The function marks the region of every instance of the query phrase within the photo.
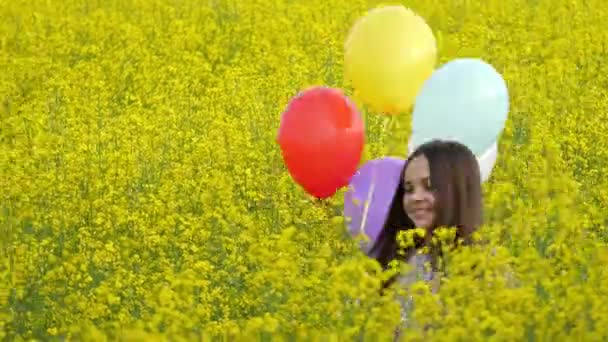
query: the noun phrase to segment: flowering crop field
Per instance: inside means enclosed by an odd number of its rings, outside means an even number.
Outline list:
[[[400,323],[400,306],[393,296],[379,296],[379,267],[362,253],[346,231],[342,210],[344,189],[326,202],[312,201],[287,173],[275,140],[281,114],[290,98],[308,85],[339,87],[353,94],[342,73],[344,40],[352,24],[380,1],[192,0],[0,0],[0,226],[2,243],[0,273],[0,337],[5,341],[38,340],[122,340],[127,341],[235,339],[385,340]],[[608,338],[607,204],[608,198],[608,109],[607,84],[608,4],[600,0],[455,0],[435,1],[411,0],[405,4],[425,18],[436,34],[441,64],[457,57],[479,57],[494,65],[509,83],[512,109],[499,145],[499,157],[491,178],[484,186],[485,223],[479,234],[486,243],[449,254],[446,274],[436,295],[420,282],[408,291],[416,303],[402,340],[595,341]],[[390,155],[405,157],[410,130],[410,113],[391,118],[372,113],[357,101],[366,122],[365,160]]]

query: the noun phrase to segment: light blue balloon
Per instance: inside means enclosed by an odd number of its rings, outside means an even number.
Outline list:
[[[418,95],[414,105],[412,123],[412,142],[416,147],[432,139],[449,139],[456,140],[468,146],[476,155],[480,155],[493,145],[503,131],[509,108],[509,97],[506,83],[502,76],[489,64],[479,59],[469,58],[462,58],[453,60],[437,69],[425,83]]]

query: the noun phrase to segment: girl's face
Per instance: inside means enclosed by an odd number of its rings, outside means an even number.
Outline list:
[[[420,155],[411,160],[408,165],[404,175],[404,196],[403,201],[404,209],[409,218],[415,223],[416,227],[423,228],[430,228],[435,219],[435,209],[434,211],[435,198],[430,178],[430,171],[428,161],[424,155]]]

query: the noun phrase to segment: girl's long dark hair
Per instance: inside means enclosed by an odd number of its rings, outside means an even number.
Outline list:
[[[370,251],[370,256],[374,257],[385,270],[393,259],[407,259],[427,243],[428,237],[414,239],[414,247],[407,248],[401,256],[398,252],[397,233],[415,228],[415,224],[406,214],[403,206],[404,188],[404,174],[411,160],[421,155],[425,156],[429,163],[431,183],[435,193],[435,202],[436,220],[429,233],[436,227],[456,227],[456,238],[461,240],[465,243],[470,243],[471,234],[482,224],[482,205],[480,172],[476,157],[466,146],[458,142],[434,140],[418,147],[407,159],[400,176],[400,181],[395,193],[389,212],[382,231]],[[439,246],[429,246],[431,250],[432,264],[436,265],[436,260],[441,254]],[[389,285],[394,281],[394,277],[386,283],[384,287]]]

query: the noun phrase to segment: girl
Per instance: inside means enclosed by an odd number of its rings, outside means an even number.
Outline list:
[[[433,272],[425,272],[422,267],[426,260],[430,262],[433,271],[437,271],[437,263],[441,253],[439,246],[430,244],[433,232],[438,227],[456,227],[456,238],[466,244],[471,242],[471,236],[482,223],[482,209],[480,172],[476,157],[466,146],[458,142],[434,140],[418,147],[407,159],[382,232],[369,253],[386,269],[392,260],[400,259],[414,265],[414,271],[408,275],[395,277],[384,284],[384,289],[396,281],[405,285],[413,282],[421,275],[427,282],[433,279]],[[404,250],[402,254],[398,253],[397,233],[408,229],[423,228],[426,233],[424,237],[414,239],[415,245]],[[418,250],[426,246],[430,251],[429,255],[419,255]]]

